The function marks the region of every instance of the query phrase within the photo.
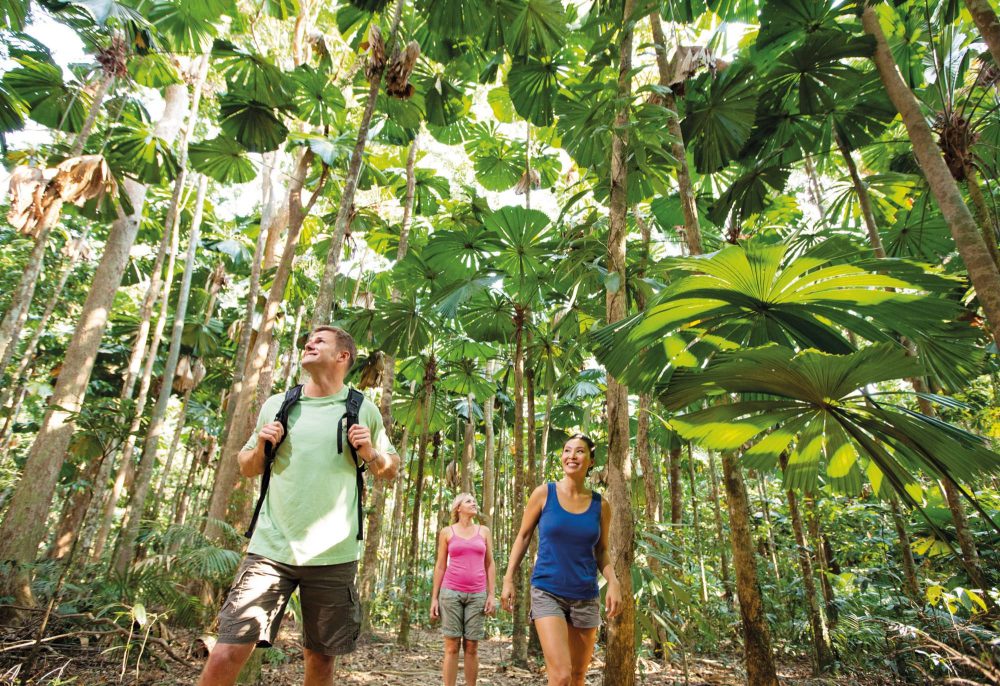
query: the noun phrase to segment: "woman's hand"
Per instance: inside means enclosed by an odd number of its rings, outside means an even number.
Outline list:
[[[439,602],[437,597],[431,599],[430,613],[430,617],[432,620],[440,618]]]
[[[507,612],[513,612],[514,604],[514,596],[515,596],[513,580],[509,579],[505,577],[503,583],[503,587],[501,595],[501,605]]]
[[[494,615],[496,609],[495,598],[493,593],[488,593],[485,601],[484,612],[485,615],[490,616]]]
[[[607,619],[612,619],[622,611],[622,601],[619,583],[616,581],[608,581],[605,599],[605,608]]]

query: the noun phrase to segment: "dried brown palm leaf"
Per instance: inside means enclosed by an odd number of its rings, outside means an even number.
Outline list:
[[[395,54],[386,74],[386,91],[389,96],[401,99],[408,99],[414,94],[414,88],[408,81],[420,54],[420,45],[415,41],[411,41],[402,51]]]
[[[374,351],[367,359],[359,374],[357,385],[359,389],[373,388],[381,386],[386,362],[384,353],[381,351]]]
[[[687,79],[692,78],[701,68],[709,69],[714,74],[729,64],[719,59],[709,49],[703,46],[678,46],[673,55],[669,66],[670,88],[678,95],[683,95]]]
[[[366,68],[366,75],[369,81],[372,82],[380,78],[386,62],[385,53],[385,46],[379,26],[377,24],[373,24],[370,29],[368,41],[369,54],[368,61]]]
[[[12,204],[7,219],[24,234],[35,237],[42,228],[52,227],[58,219],[63,202],[70,202],[80,206],[115,189],[115,182],[106,161],[99,155],[87,155],[67,159],[53,169],[43,170],[36,168],[17,168],[11,177],[10,186]]]
[[[520,195],[524,194],[529,190],[537,190],[540,186],[540,176],[537,170],[533,169],[527,169],[522,175],[515,187],[515,194]]]

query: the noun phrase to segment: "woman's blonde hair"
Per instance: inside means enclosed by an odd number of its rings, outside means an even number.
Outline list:
[[[462,503],[468,498],[472,498],[475,503],[475,496],[470,493],[463,492],[458,494],[453,501],[450,510],[450,520],[452,524],[457,523],[459,519],[458,513],[458,509]]]

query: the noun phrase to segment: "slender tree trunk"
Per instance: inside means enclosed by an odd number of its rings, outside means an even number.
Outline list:
[[[372,490],[373,505],[366,522],[366,535],[361,574],[361,596],[365,603],[372,596],[377,568],[378,551],[381,543],[387,484],[384,480],[374,478]],[[397,250],[397,262],[403,259],[407,253],[409,232],[412,221],[412,211],[415,195],[415,165],[419,144],[419,134],[411,144],[407,159],[407,172],[406,194],[403,206],[399,244]],[[395,376],[395,358],[387,355],[385,359],[385,370],[383,375],[380,408],[384,426],[387,433],[391,431],[393,424],[391,409]],[[392,302],[398,302],[400,298],[399,290],[394,286],[390,296]],[[401,447],[403,451],[402,458],[406,457],[407,439],[405,435]],[[365,629],[369,628],[367,605],[364,616]],[[403,477],[396,477],[397,489]]]
[[[817,674],[823,673],[833,668],[834,658],[830,645],[826,618],[818,599],[811,556],[798,503],[798,497],[794,490],[790,489],[786,492],[790,516],[797,546],[797,553],[803,580],[803,587],[807,605],[807,613],[812,633],[814,668]],[[787,470],[787,455],[781,454],[782,470]]]
[[[527,316],[524,306],[515,305],[514,404],[513,444],[514,448],[514,470],[511,527],[518,527],[522,518],[526,496],[526,475],[524,440],[524,327]],[[512,660],[516,666],[527,666],[527,618],[524,601],[527,575],[522,571],[522,565],[517,568],[514,578],[515,595],[521,602],[514,603],[512,639]]]
[[[697,494],[693,454],[692,456],[689,443],[688,472],[691,496],[691,502],[693,521],[693,531],[695,540],[698,565],[701,584],[701,594],[702,602],[708,603],[708,588],[704,562],[700,515],[698,507],[699,500]]]
[[[684,535],[681,528],[683,515],[683,497],[681,479],[681,470],[680,463],[682,451],[682,447],[679,445],[670,449],[669,454],[669,476],[671,511],[671,523],[674,527],[674,535],[679,536]]]
[[[103,108],[104,101],[115,80],[115,74],[102,70],[101,75],[86,118],[83,125],[78,133],[68,157],[72,158],[80,156],[83,152],[87,141],[92,131],[98,117]]]
[[[495,467],[494,405],[496,395],[491,395],[486,400],[483,406],[484,438],[483,487],[483,517],[487,525],[493,530],[495,535],[499,534],[495,525],[495,487],[496,481],[494,477]],[[494,363],[491,359],[487,364],[487,375],[491,382],[494,371]]]
[[[104,506],[99,529],[91,553],[91,559],[95,561],[101,558],[109,538],[120,495],[131,482],[134,471],[133,457],[152,381],[153,373],[168,316],[169,298],[176,258],[179,247],[180,222],[176,222],[172,225],[165,278],[160,284],[158,271],[154,273],[155,279],[159,285],[160,308],[148,351],[142,350],[136,355],[139,339],[133,348],[133,359],[141,360],[145,353],[145,360],[130,424],[123,447],[118,470]],[[130,381],[127,377],[121,393],[123,399],[131,395],[130,387],[135,378]],[[143,330],[140,326],[140,339]]]
[[[643,393],[639,398],[636,444],[636,457],[642,472],[645,497],[645,516],[651,522],[656,522],[660,497],[654,476],[656,470],[651,459],[649,437],[651,396]]]
[[[467,402],[468,414],[464,429],[462,459],[462,471],[461,488],[462,492],[473,493],[472,465],[474,461],[476,449],[475,442],[475,418],[473,412],[474,395],[470,393],[466,397]]]
[[[876,256],[881,259],[887,257],[877,226],[870,194],[866,185],[862,179],[853,158],[851,151],[839,134],[835,134],[836,143],[851,177],[859,202],[864,223],[870,243]]]
[[[810,495],[807,499],[807,522],[814,552],[814,558],[818,567],[827,618],[830,626],[835,626],[837,622],[838,612],[835,602],[835,593],[829,578],[830,568],[825,537],[821,529],[819,515],[816,500]]]
[[[976,25],[994,60],[995,65],[1000,66],[1000,22],[989,0],[965,0],[965,4],[971,14]]]
[[[402,475],[396,479],[393,498],[393,507],[391,520],[393,523],[400,522],[405,513],[405,495],[411,491],[412,483],[411,471],[408,467],[405,471],[405,479]],[[400,527],[394,525],[391,530],[389,558],[387,564],[386,579],[396,581],[396,565],[399,551]],[[408,443],[409,437],[409,431],[405,429],[402,444],[404,452],[403,459],[404,466],[407,466],[407,459],[411,453]]]
[[[0,323],[0,378],[9,364],[16,350],[20,335],[28,316],[39,276],[43,269],[46,249],[53,224],[49,222],[44,222],[34,239],[34,245],[13,295],[10,306]]]
[[[539,473],[537,479],[538,483],[545,483],[548,470],[548,452],[549,440],[552,423],[552,414],[555,398],[555,384],[553,379],[546,377],[546,394],[544,416],[541,439]]]
[[[779,580],[781,579],[780,569],[777,556],[777,548],[774,537],[773,525],[770,513],[770,508],[769,499],[766,491],[765,476],[761,472],[757,481],[758,489],[761,501],[761,506],[765,524],[767,537],[766,536],[767,550],[771,560],[775,578]]]
[[[65,560],[71,553],[76,536],[80,528],[87,510],[95,484],[95,479],[102,463],[108,456],[103,452],[99,459],[92,460],[80,470],[80,482],[68,496],[57,530],[56,536],[50,547],[47,555],[50,559],[60,561]]]
[[[428,418],[431,411],[431,400],[433,392],[433,372],[425,378],[424,396],[421,403],[419,420],[420,430],[416,477],[413,492],[414,501],[410,527],[409,548],[405,564],[406,574],[404,585],[403,605],[400,612],[400,623],[396,642],[404,647],[409,645],[409,638],[419,539],[420,514],[423,488],[425,460],[429,435],[427,431]],[[439,444],[435,442],[434,456],[437,457]]]
[[[358,134],[344,183],[330,247],[326,259],[324,270],[317,293],[312,322],[313,327],[328,322],[332,309],[336,283],[342,252],[344,239],[350,220],[354,213],[354,197],[356,192],[364,151],[367,141],[370,124],[385,70],[384,66],[370,78],[370,84],[366,106],[359,124]],[[397,0],[389,38],[385,45],[387,58],[395,45],[405,0]]]
[[[668,118],[667,126],[672,139],[671,152],[678,162],[677,171],[678,189],[685,226],[685,241],[690,255],[702,255],[703,249],[695,194],[688,165],[685,144],[678,114],[678,109],[675,97],[672,93],[664,96],[664,105],[674,114]],[[669,87],[671,78],[666,53],[666,42],[658,9],[648,16],[653,36],[659,79],[659,85]]]
[[[903,80],[884,36],[875,7],[866,6],[862,15],[862,22],[866,33],[875,38],[876,48],[873,59],[888,94],[900,115],[909,135],[914,153],[949,227],[958,250],[964,262],[995,341],[1000,342],[1000,272],[981,236],[976,223],[962,197],[920,108],[919,102]]]
[[[607,380],[608,455],[608,499],[613,508],[610,532],[610,556],[621,587],[622,612],[608,623],[604,686],[631,686],[635,681],[636,646],[635,627],[635,607],[631,579],[631,570],[634,558],[634,516],[632,511],[628,389],[610,374]],[[629,109],[623,104],[616,114],[612,137],[607,272],[618,276],[617,287],[609,283],[606,290],[606,317],[609,324],[627,317],[627,295],[625,263],[627,227],[628,139]],[[623,12],[623,29],[620,48],[617,93],[622,104],[631,100],[633,26],[636,0],[625,0]]]
[[[222,449],[219,468],[209,508],[205,534],[214,539],[222,533],[217,523],[225,518],[236,483],[238,472],[237,455],[246,438],[245,429],[253,420],[252,411],[258,384],[263,369],[267,361],[278,313],[284,298],[284,292],[291,274],[295,253],[304,220],[325,185],[328,169],[324,166],[322,175],[316,189],[305,207],[301,203],[301,196],[305,180],[313,158],[313,153],[307,149],[301,153],[289,190],[289,224],[284,250],[275,275],[255,342],[253,353],[248,360],[248,368],[244,375],[240,392],[233,398],[234,404],[230,428]]]
[[[744,657],[749,686],[778,686],[771,643],[770,630],[765,614],[757,574],[757,566],[749,523],[749,503],[746,487],[736,454],[726,452],[722,457],[725,490],[730,517],[730,532],[744,641]]]
[[[709,450],[708,455],[708,464],[714,517],[715,521],[717,538],[721,552],[720,558],[720,569],[725,598],[728,604],[732,604],[734,597],[734,590],[730,579],[728,545],[726,539],[721,509],[717,474],[715,464],[714,454]]]
[[[141,516],[145,509],[145,501],[150,487],[161,435],[165,427],[166,415],[172,391],[172,385],[180,353],[182,338],[196,257],[200,241],[200,232],[207,187],[207,177],[201,176],[199,183],[180,291],[174,313],[173,325],[167,358],[164,367],[159,395],[151,417],[144,441],[144,446],[136,476],[131,500],[121,526],[121,533],[114,569],[120,574],[124,574],[133,560]]]
[[[47,516],[61,467],[75,427],[72,417],[81,408],[113,301],[128,262],[129,254],[140,224],[147,187],[127,180],[125,184],[134,214],[128,217],[121,212],[111,228],[102,258],[94,276],[77,328],[64,356],[63,370],[49,399],[48,407],[25,464],[20,481],[0,530],[0,559],[12,561],[3,573],[3,594],[14,596],[18,604],[35,604],[26,565],[34,560],[46,529]],[[167,140],[172,139],[187,106],[186,86],[167,87],[164,113],[156,129],[156,135]]]
[[[896,497],[892,496],[889,500],[892,518],[899,542],[903,565],[904,577],[904,591],[914,603],[921,604],[922,600],[909,535],[901,512]]]
[[[997,225],[979,182],[978,173],[974,165],[969,164],[965,166],[966,182],[970,197],[976,210],[975,214],[980,227],[982,236],[995,264],[1000,265],[1000,251],[997,244]]]

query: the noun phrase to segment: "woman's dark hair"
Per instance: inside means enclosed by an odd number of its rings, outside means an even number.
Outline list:
[[[566,442],[576,439],[582,440],[588,447],[589,453],[592,460],[593,460],[596,446],[594,440],[585,434],[577,432],[567,438]]]

